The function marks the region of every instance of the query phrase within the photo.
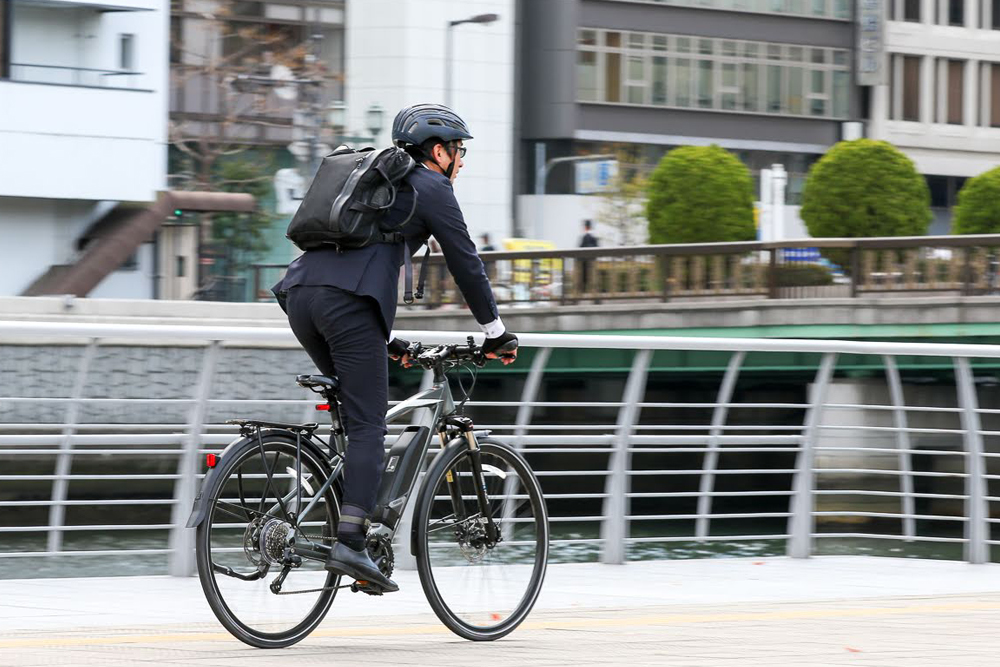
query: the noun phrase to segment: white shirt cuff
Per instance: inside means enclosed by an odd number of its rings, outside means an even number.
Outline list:
[[[481,329],[485,334],[487,338],[496,338],[502,335],[506,330],[499,316],[496,320],[487,324],[481,324],[479,325]]]

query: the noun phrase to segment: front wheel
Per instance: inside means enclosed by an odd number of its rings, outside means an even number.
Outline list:
[[[422,586],[433,611],[446,626],[461,637],[478,641],[498,639],[510,633],[527,617],[541,589],[547,565],[549,533],[546,508],[539,483],[525,460],[511,448],[500,442],[484,439],[479,441],[485,494],[489,510],[498,529],[499,539],[495,542],[489,538],[486,516],[473,483],[472,457],[467,447],[463,446],[438,458],[426,475],[414,516],[417,564]]]

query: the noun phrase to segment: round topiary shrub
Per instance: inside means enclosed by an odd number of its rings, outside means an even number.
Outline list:
[[[1000,166],[967,180],[958,195],[958,201],[954,209],[952,231],[956,234],[989,234],[1000,233]]]
[[[837,143],[811,168],[805,184],[801,216],[811,236],[815,238],[850,238],[924,235],[932,219],[929,190],[925,180],[908,157],[887,142],[864,139]]]
[[[753,183],[749,170],[738,158],[717,145],[680,147],[667,153],[652,173],[647,184],[647,215],[650,243],[661,244],[749,241],[756,238],[753,211]]]

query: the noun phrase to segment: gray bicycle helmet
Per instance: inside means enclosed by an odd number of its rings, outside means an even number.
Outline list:
[[[466,123],[453,111],[445,106],[437,104],[422,104],[402,108],[394,119],[392,131],[392,142],[401,148],[410,145],[420,146],[429,139],[436,138],[445,142],[469,139],[473,138]]]

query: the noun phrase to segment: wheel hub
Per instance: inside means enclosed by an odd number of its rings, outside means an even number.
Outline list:
[[[288,537],[291,531],[289,524],[277,518],[270,518],[260,517],[255,519],[247,526],[243,539],[244,552],[249,562],[258,567],[266,563],[271,565],[283,563],[285,549],[288,544]]]

